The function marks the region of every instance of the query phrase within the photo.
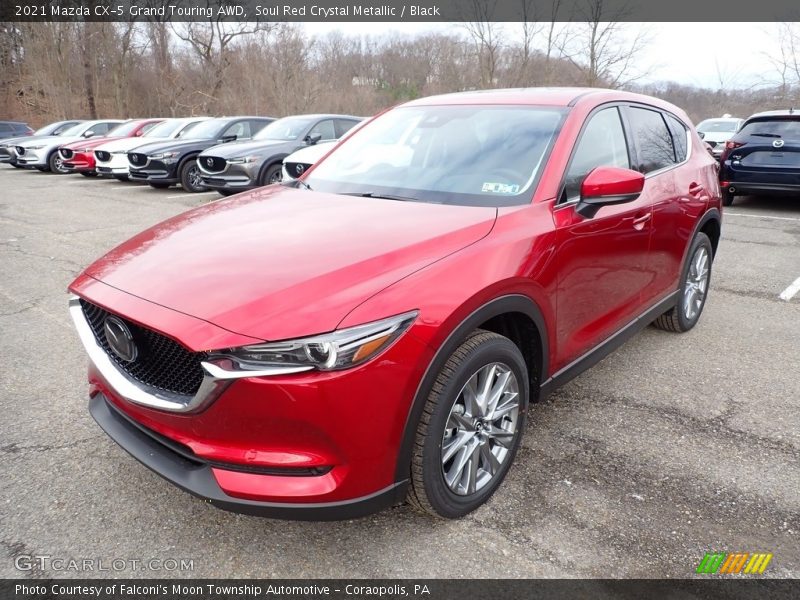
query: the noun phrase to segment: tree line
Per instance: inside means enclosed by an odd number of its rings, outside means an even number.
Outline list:
[[[527,22],[502,24],[480,21],[462,24],[452,32],[432,32],[416,35],[345,35],[338,31],[311,37],[299,24],[198,22],[194,23],[146,22],[122,23],[0,23],[0,98],[6,118],[18,118],[37,126],[53,120],[72,118],[254,114],[274,116],[311,112],[334,112],[368,116],[396,103],[432,94],[478,89],[536,86],[589,86],[619,88],[653,94],[683,107],[695,121],[728,112],[742,117],[766,109],[794,106],[800,98],[800,30],[793,23],[781,26],[781,54],[771,58],[775,83],[750,89],[732,87],[722,80],[708,88],[670,83],[641,83],[643,77],[654,74],[637,60],[649,42],[646,27],[607,20],[601,11],[585,14],[586,21],[567,24]]]

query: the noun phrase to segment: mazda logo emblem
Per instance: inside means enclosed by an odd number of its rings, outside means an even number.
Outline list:
[[[784,140],[780,139],[779,139],[773,141],[773,146],[776,148],[780,148],[784,146]]]
[[[214,160],[213,162],[213,158],[208,158],[207,157],[206,162],[208,166],[213,166]]]
[[[108,316],[104,322],[104,330],[107,343],[112,352],[121,359],[127,362],[131,362],[135,361],[138,355],[138,348],[134,342],[132,334],[126,324],[119,319],[113,316]]]
[[[305,169],[304,165],[300,164],[296,166],[296,171],[298,175],[301,175],[304,171]]]

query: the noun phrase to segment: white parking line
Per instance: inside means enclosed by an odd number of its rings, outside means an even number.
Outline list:
[[[782,217],[766,215],[758,214],[747,214],[737,213],[725,211],[723,216],[747,217],[751,218],[772,219],[777,220],[796,221],[800,221],[800,218],[794,217]]]
[[[795,281],[786,288],[779,296],[782,300],[789,301],[800,291],[800,276]]]
[[[195,196],[205,195],[210,194],[217,194],[217,191],[207,191],[209,192],[189,193],[184,193],[179,195],[167,196],[167,199],[184,198]]]
[[[129,185],[125,186],[121,186],[113,187],[109,188],[112,190],[128,190],[143,189],[147,189],[145,186]]]

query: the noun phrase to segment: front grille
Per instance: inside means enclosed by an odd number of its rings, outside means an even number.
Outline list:
[[[106,151],[99,150],[94,153],[97,160],[99,160],[105,162],[110,160],[110,152]]]
[[[198,158],[198,163],[202,168],[204,170],[211,173],[217,173],[223,171],[226,167],[227,162],[225,158],[210,156],[203,156]]]
[[[120,369],[137,381],[153,388],[185,396],[195,396],[202,382],[204,372],[200,363],[209,355],[204,352],[192,352],[173,340],[156,332],[116,315],[128,327],[138,348],[138,356],[134,362],[125,362],[111,350],[105,335],[105,320],[111,313],[82,299],[80,303],[84,314],[99,344]]]
[[[15,146],[15,151],[18,156],[21,156],[25,154],[25,148],[20,146]]]
[[[68,159],[72,158],[73,154],[73,150],[65,148],[61,148],[59,151],[63,158]]]
[[[297,178],[301,176],[305,171],[309,169],[312,165],[304,163],[297,163],[291,162],[285,164],[287,171],[292,177]]]
[[[144,166],[147,162],[147,155],[140,153],[135,153],[131,152],[133,153],[128,153],[128,159],[131,164],[137,166]]]

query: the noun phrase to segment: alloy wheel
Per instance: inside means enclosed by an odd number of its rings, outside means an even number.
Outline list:
[[[707,249],[703,246],[699,246],[692,257],[689,267],[684,288],[683,307],[685,318],[690,321],[694,320],[699,313],[703,305],[707,291],[710,271],[709,266],[709,255]]]
[[[203,182],[199,170],[195,165],[189,169],[188,178],[192,191],[197,191],[203,187]]]
[[[450,411],[442,440],[441,453],[442,474],[449,489],[457,495],[471,495],[485,487],[501,470],[502,465],[508,458],[518,431],[520,401],[519,386],[516,377],[509,366],[496,362],[484,366],[471,376],[458,395]]]

